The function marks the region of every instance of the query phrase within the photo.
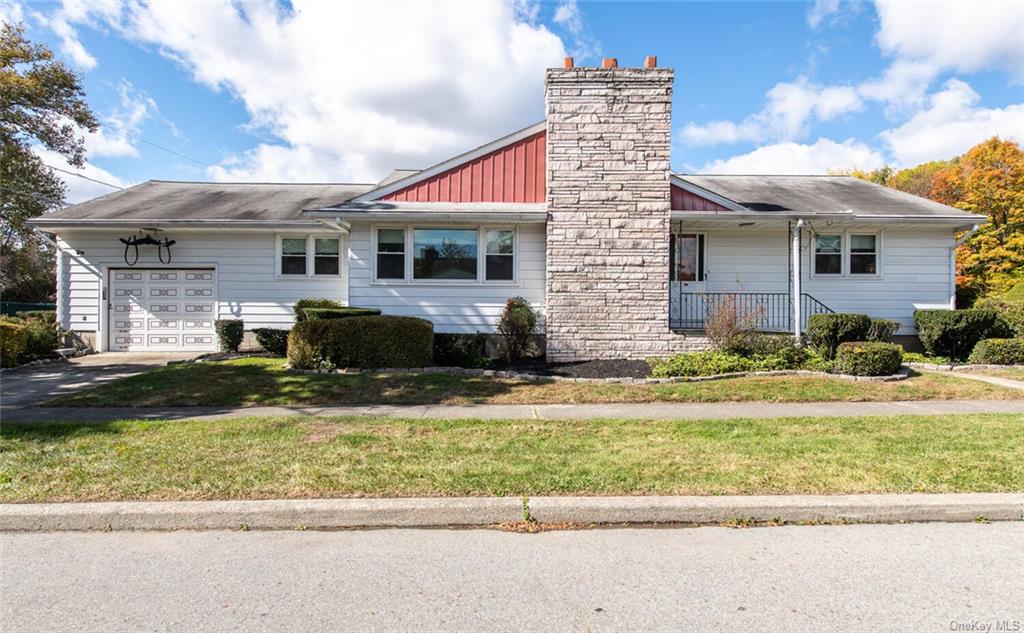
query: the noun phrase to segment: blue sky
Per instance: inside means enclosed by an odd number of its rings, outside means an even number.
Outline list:
[[[675,67],[673,166],[676,171],[735,173],[813,173],[888,165],[906,166],[956,155],[992,135],[1024,141],[1024,2],[925,3],[765,2],[511,2],[241,3],[22,3],[0,0],[0,17],[23,21],[31,39],[45,42],[83,76],[90,104],[105,126],[86,140],[91,154],[85,175],[123,186],[151,179],[375,182],[393,168],[421,168],[541,119],[543,106],[543,69],[572,54],[580,65],[598,65],[602,57],[616,56],[622,65],[639,65],[645,55],[658,55],[659,65]],[[79,200],[113,190],[69,175],[69,199]],[[58,156],[41,152],[51,165],[66,166]]]

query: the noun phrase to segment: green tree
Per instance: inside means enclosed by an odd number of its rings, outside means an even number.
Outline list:
[[[9,291],[22,296],[26,288],[41,288],[40,273],[44,272],[52,280],[52,270],[34,270],[32,266],[51,266],[53,258],[48,246],[35,235],[25,221],[63,205],[65,185],[32,150],[37,145],[60,154],[73,166],[82,167],[86,161],[82,130],[95,131],[99,127],[86,102],[80,78],[54,57],[48,47],[32,43],[25,38],[23,26],[4,23],[0,27],[0,268],[0,280],[5,297]]]

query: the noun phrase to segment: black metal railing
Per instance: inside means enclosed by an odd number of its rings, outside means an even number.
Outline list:
[[[788,332],[793,330],[793,308],[790,293],[715,293],[684,291],[681,286],[670,284],[670,328],[677,330],[704,330],[708,320],[720,311],[727,310],[739,322],[751,329],[764,332]],[[830,308],[806,293],[801,293],[801,327],[805,330],[808,317],[812,314],[833,312]]]

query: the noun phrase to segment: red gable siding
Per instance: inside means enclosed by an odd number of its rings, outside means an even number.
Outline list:
[[[537,203],[546,201],[546,133],[543,131],[477,158],[472,161],[382,197],[381,200],[409,202],[504,202]]]
[[[692,193],[679,187],[673,185],[671,189],[671,210],[700,211],[729,211],[730,209],[712,201]]]

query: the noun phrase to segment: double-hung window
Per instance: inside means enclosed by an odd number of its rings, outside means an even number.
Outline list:
[[[874,276],[878,274],[878,236],[873,234],[850,234],[849,272],[851,276],[859,275]]]
[[[400,228],[377,229],[376,278],[383,280],[405,280],[405,230]]]
[[[278,274],[285,277],[326,276],[338,276],[342,268],[341,238],[332,236],[323,236],[305,235],[303,236],[280,236],[279,241],[279,255]]]
[[[842,275],[842,248],[843,236],[839,234],[821,234],[815,236],[814,271],[816,275]]]
[[[847,233],[814,234],[813,241],[814,246],[812,271],[815,276],[826,277],[878,277],[880,270],[880,233],[867,233],[845,232]]]
[[[486,231],[485,237],[486,249],[486,263],[485,280],[490,281],[512,281],[514,277],[514,232],[510,229],[491,229]]]
[[[375,260],[374,280],[381,282],[469,284],[511,282],[515,280],[516,234],[513,228],[475,227],[437,227],[408,225],[403,227],[378,227],[374,228]]]
[[[307,273],[307,254],[306,249],[308,240],[304,237],[286,237],[281,239],[281,253],[280,272],[282,275],[295,276],[305,276]]]

